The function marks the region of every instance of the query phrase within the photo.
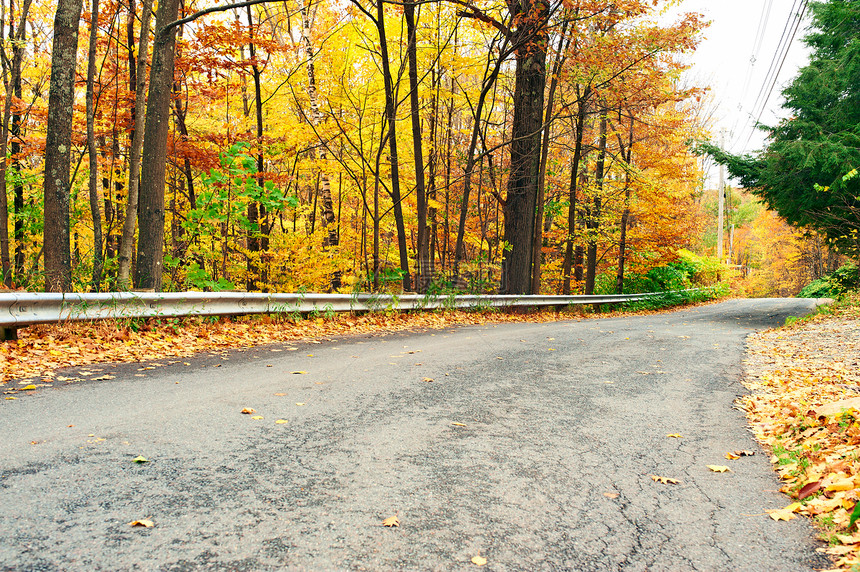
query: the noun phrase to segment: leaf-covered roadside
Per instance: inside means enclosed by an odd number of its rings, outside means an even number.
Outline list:
[[[545,322],[575,317],[570,313],[545,312],[528,314],[511,314],[487,312],[444,311],[407,314],[389,313],[375,313],[358,316],[342,315],[295,320],[258,317],[213,320],[201,318],[149,320],[145,322],[109,321],[36,326],[20,330],[18,342],[0,343],[0,386],[8,397],[23,389],[32,390],[44,385],[74,382],[76,378],[67,378],[56,372],[63,368],[115,362],[147,362],[189,356],[198,352],[248,347],[269,343],[315,340],[351,334],[377,334],[421,328],[442,328],[463,325],[517,321]]]
[[[755,334],[748,339],[745,385],[753,392],[738,401],[746,411],[756,437],[771,450],[771,460],[784,484],[781,490],[794,500],[782,512],[805,515],[812,518],[821,531],[821,537],[828,545],[821,549],[835,558],[835,570],[860,570],[860,534],[856,520],[860,510],[860,401],[860,294],[855,294],[812,317],[783,328]]]

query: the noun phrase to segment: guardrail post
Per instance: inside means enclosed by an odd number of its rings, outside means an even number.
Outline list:
[[[18,341],[17,331],[17,327],[3,327],[0,331],[0,341]]]

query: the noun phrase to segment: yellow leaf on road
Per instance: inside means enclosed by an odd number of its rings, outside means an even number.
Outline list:
[[[466,427],[467,425],[463,423],[457,422],[452,422],[451,425],[461,427]]]
[[[256,413],[256,410],[252,408],[243,408],[241,411],[242,414],[251,414]]]
[[[668,434],[667,437],[670,438],[682,438],[684,437],[680,434],[674,433],[672,434]]]
[[[283,419],[279,419],[274,422],[277,424],[287,424],[288,422],[288,420]]]
[[[396,514],[383,520],[382,525],[386,527],[400,527],[400,522]]]
[[[740,456],[730,452],[727,452],[724,457],[730,460],[735,460],[740,459]]]
[[[726,466],[712,465],[707,465],[705,466],[714,472],[724,473],[725,472],[730,472],[730,468]]]
[[[144,463],[149,462],[149,460],[142,456],[138,456],[132,460],[132,462],[139,463]]]
[[[149,528],[154,526],[154,524],[151,520],[147,519],[142,519],[140,520],[136,520],[128,523],[128,525],[135,527],[144,527]]]
[[[307,372],[306,371],[298,370],[297,371],[293,371],[290,373],[295,374],[307,374]]]
[[[252,416],[251,419],[256,420],[260,420],[264,419],[264,417],[260,415],[255,415],[257,416]]]
[[[652,480],[664,484],[679,484],[680,481],[676,479],[659,476],[655,475],[651,475]]]
[[[487,564],[487,559],[479,555],[472,558],[471,562],[477,566],[483,566]]]

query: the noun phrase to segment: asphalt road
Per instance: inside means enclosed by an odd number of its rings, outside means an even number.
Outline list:
[[[66,385],[0,403],[0,570],[464,570],[478,554],[488,560],[484,570],[714,570],[795,571],[829,567],[804,519],[776,523],[763,512],[789,503],[733,401],[746,390],[739,384],[744,337],[753,330],[782,324],[788,315],[801,315],[812,307],[810,300],[737,300],[659,315],[537,324],[503,324],[421,333],[339,339],[316,344],[280,345],[182,360],[88,368],[116,378]],[[757,455],[728,462],[723,454],[739,449],[757,450]],[[381,520],[397,514],[401,527],[383,528]],[[711,473],[707,464],[731,466],[729,473]],[[128,522],[149,518],[153,528],[131,527]],[[655,482],[651,475],[677,479],[677,485]],[[251,407],[262,420],[240,412]],[[131,462],[141,454],[149,463]]]

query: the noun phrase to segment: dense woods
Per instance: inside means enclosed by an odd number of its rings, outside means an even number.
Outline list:
[[[682,84],[683,56],[694,49],[704,24],[693,13],[669,24],[659,18],[662,2],[566,0],[383,2],[252,1],[233,4],[171,0],[62,0],[35,4],[27,0],[4,0],[2,68],[5,93],[1,141],[6,159],[0,179],[0,240],[3,278],[6,286],[57,291],[224,289],[275,291],[358,289],[424,291],[453,287],[508,293],[591,293],[595,288],[622,291],[626,274],[669,263],[700,234],[701,173],[686,143],[703,135],[699,105],[703,90]]]

